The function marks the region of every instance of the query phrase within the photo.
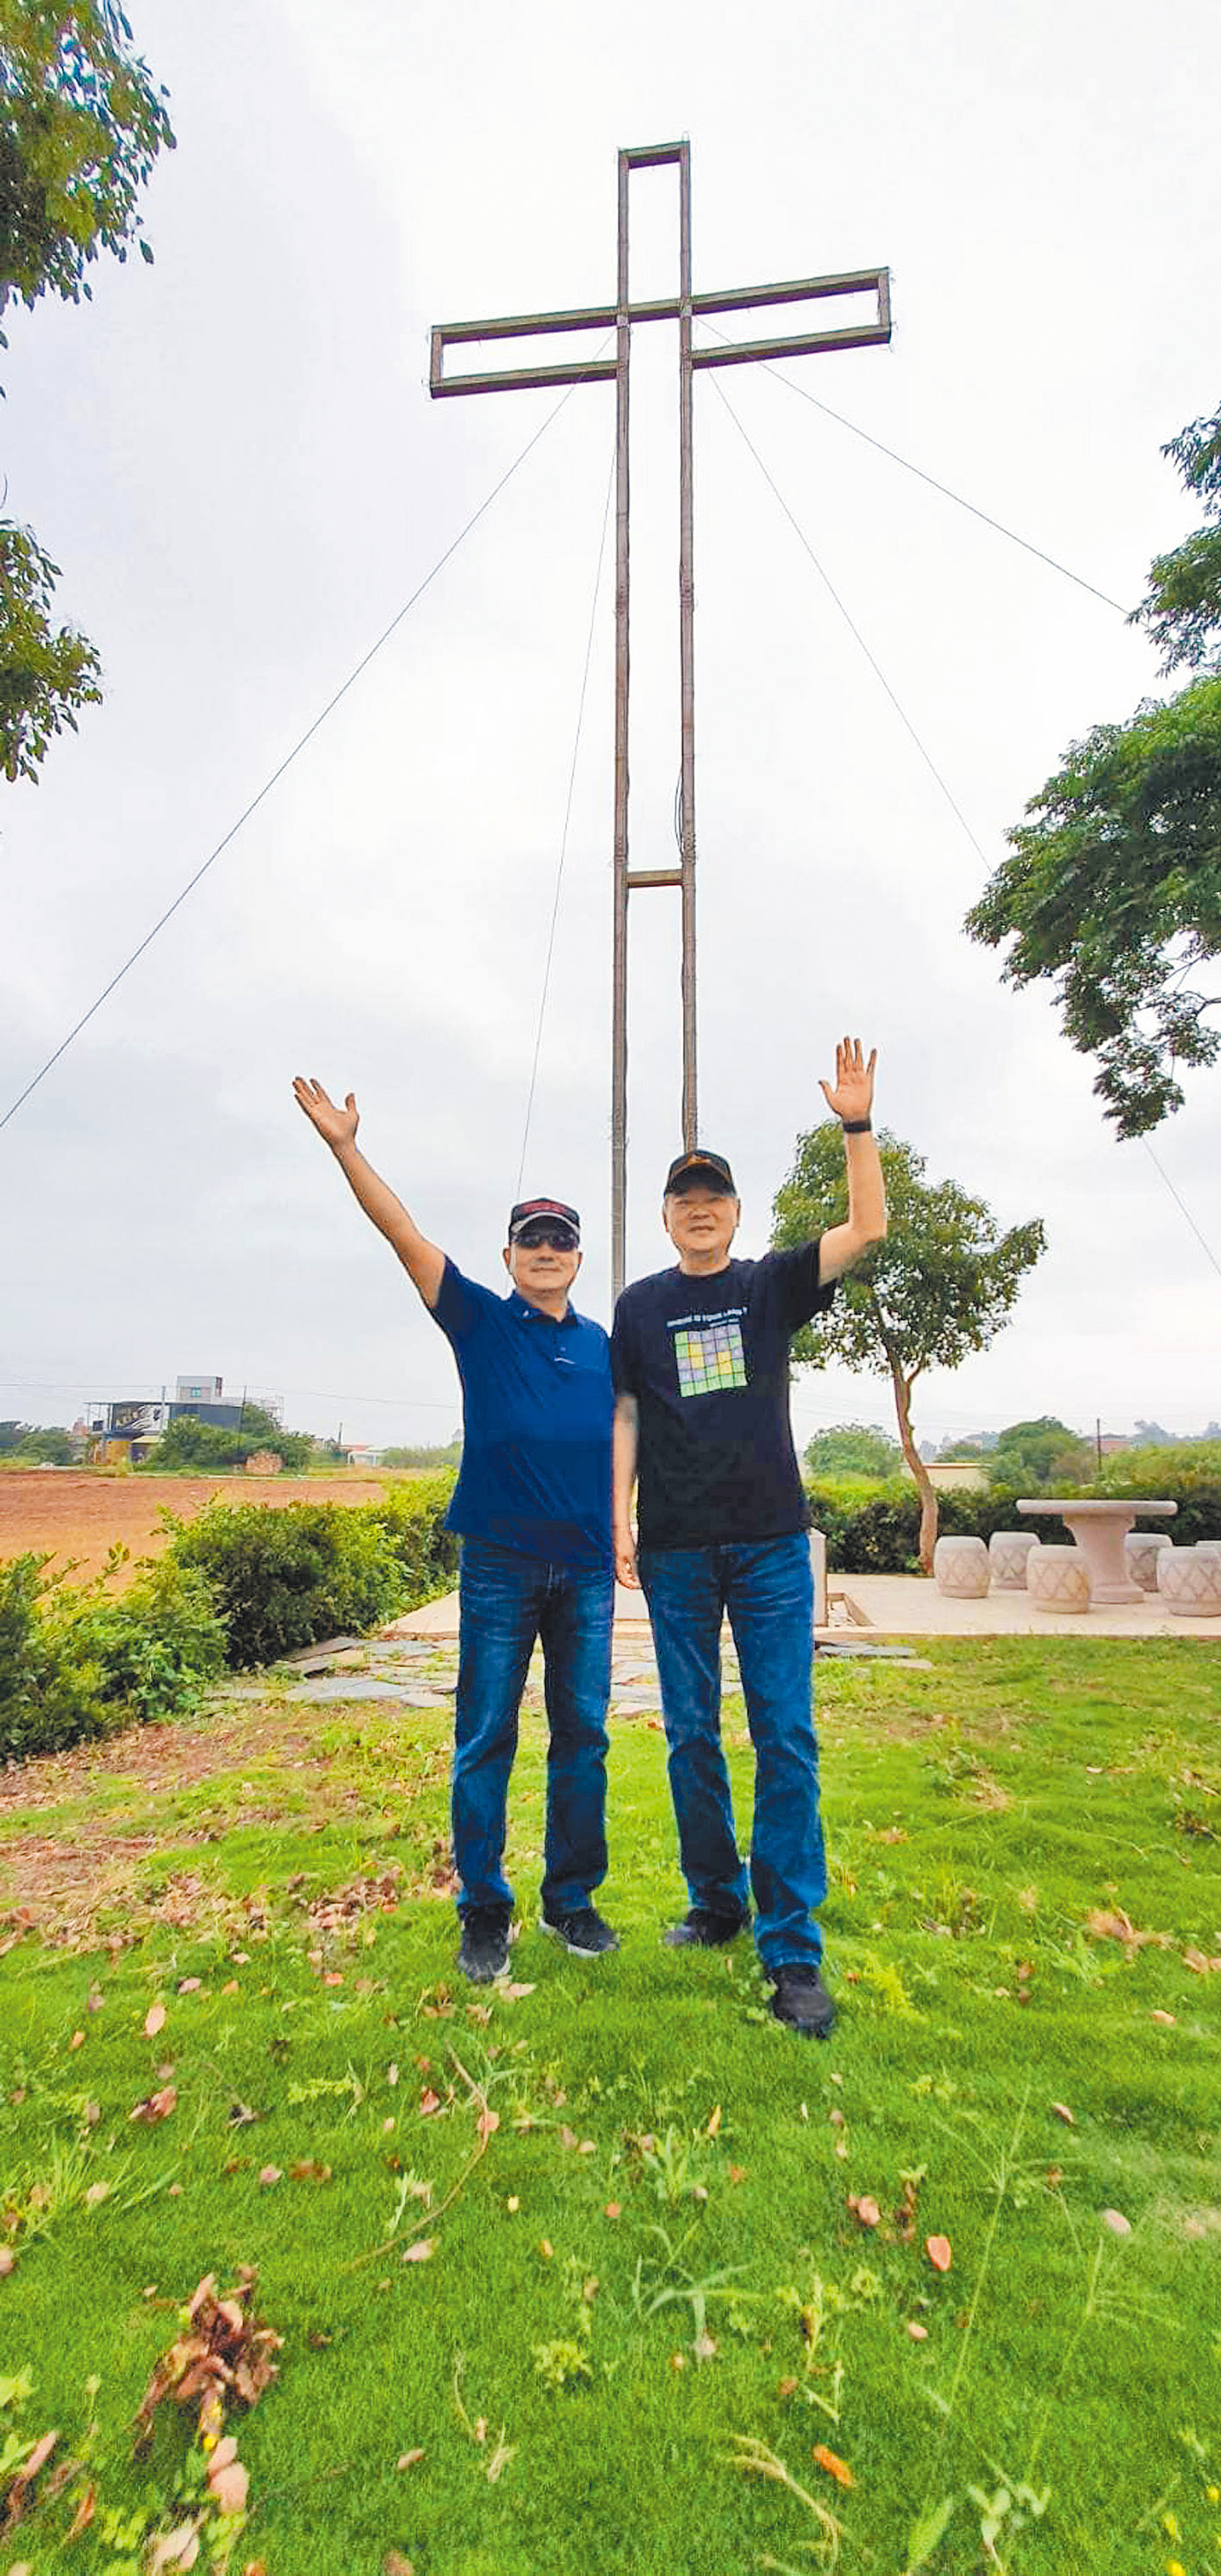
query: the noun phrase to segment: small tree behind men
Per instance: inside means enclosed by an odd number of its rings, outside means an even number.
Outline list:
[[[1145,1134],[1184,1103],[1178,1068],[1210,1066],[1221,1056],[1221,1027],[1207,1018],[1219,1001],[1214,960],[1221,959],[1221,414],[1189,424],[1164,450],[1204,509],[1204,525],[1150,568],[1147,597],[1129,622],[1142,624],[1161,650],[1163,671],[1185,668],[1200,675],[1165,703],[1146,699],[1126,723],[1097,724],[1026,805],[1029,820],[1008,832],[1009,850],[966,919],[970,936],[995,948],[1011,938],[1001,975],[1016,988],[1055,978],[1066,1037],[1099,1065],[1094,1087],[1121,1139]]]
[[[1026,1273],[1045,1250],[1045,1230],[1039,1218],[1000,1234],[988,1208],[952,1181],[930,1184],[924,1180],[925,1159],[885,1130],[878,1136],[889,1214],[887,1239],[841,1280],[835,1305],[820,1321],[818,1332],[801,1331],[791,1345],[794,1361],[820,1367],[834,1361],[891,1378],[900,1442],[921,1499],[919,1553],[922,1570],[930,1572],[938,1522],[937,1495],[916,1446],[911,1417],[912,1390],[918,1377],[930,1367],[954,1369],[970,1354],[986,1349],[1010,1316]],[[826,1122],[797,1139],[793,1165],[774,1202],[772,1244],[781,1249],[822,1233],[843,1219],[843,1151],[837,1124]]]

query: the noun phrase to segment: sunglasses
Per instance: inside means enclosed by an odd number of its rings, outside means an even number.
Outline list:
[[[560,1225],[541,1221],[520,1229],[513,1239],[517,1246],[523,1248],[548,1248],[558,1252],[571,1252],[579,1247],[571,1230]]]

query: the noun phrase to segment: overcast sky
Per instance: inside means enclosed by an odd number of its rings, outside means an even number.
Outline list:
[[[917,1394],[917,1432],[934,1437],[1044,1412],[1124,1430],[1140,1415],[1193,1431],[1221,1412],[1221,1075],[1201,1076],[1152,1147],[1116,1144],[1046,994],[1013,995],[960,927],[1022,809],[1072,740],[1166,684],[1124,617],[881,456],[818,406],[828,405],[1127,606],[1193,518],[1161,443],[1216,404],[1221,22],[1214,0],[1028,0],[1006,11],[963,0],[577,8],[309,0],[132,1],[137,44],[168,89],[179,149],[156,169],[144,211],[157,262],[95,267],[93,303],[10,314],[3,429],[10,515],[31,522],[64,570],[60,604],[100,645],[107,699],[49,753],[41,786],[0,790],[0,1116],[198,868],[557,407],[546,392],[430,402],[429,324],[614,299],[616,147],[691,136],[696,289],[891,264],[894,345],[697,377],[695,523],[701,1136],[733,1159],[753,1254],[845,1028],[880,1046],[877,1116],[1010,1223],[1042,1215],[1050,1247],[993,1351]],[[590,617],[594,640],[523,1188],[575,1200],[586,1220],[581,1304],[607,1321],[614,529],[594,596],[615,430],[612,386],[581,387],[290,770],[0,1137],[0,1415],[70,1421],[85,1398],[145,1391],[193,1370],[283,1397],[290,1423],[379,1441],[447,1438],[459,1416],[451,1358],[290,1096],[297,1070],[359,1097],[362,1143],[426,1229],[476,1276],[496,1277],[523,1131]],[[678,751],[675,333],[653,324],[633,341],[633,863],[671,864]],[[660,1181],[679,1140],[678,898],[649,893],[631,903],[629,1274],[661,1266]],[[634,295],[666,292],[677,272],[674,172],[633,181]],[[799,1381],[796,1425],[892,1418],[886,1384],[834,1370]],[[957,819],[810,558],[817,558],[966,821]],[[807,553],[738,431],[741,423],[786,502]]]

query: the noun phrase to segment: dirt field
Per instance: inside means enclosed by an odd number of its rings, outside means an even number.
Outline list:
[[[0,1561],[30,1551],[52,1551],[57,1564],[79,1559],[78,1580],[99,1569],[116,1539],[128,1548],[132,1558],[159,1553],[166,1543],[158,1515],[163,1505],[183,1519],[193,1519],[216,1494],[233,1503],[259,1502],[276,1508],[298,1500],[333,1500],[353,1505],[380,1498],[387,1480],[352,1471],[321,1477],[246,1478],[243,1474],[220,1478],[98,1474],[54,1469],[27,1469],[0,1474]]]

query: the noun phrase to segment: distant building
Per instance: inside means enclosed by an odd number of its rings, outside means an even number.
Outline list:
[[[95,1461],[142,1458],[172,1420],[187,1415],[224,1430],[240,1430],[248,1398],[223,1400],[223,1378],[218,1375],[179,1376],[173,1398],[128,1397],[90,1401],[84,1409],[83,1424]],[[257,1400],[260,1411],[280,1422],[283,1408],[279,1399],[260,1396]]]

